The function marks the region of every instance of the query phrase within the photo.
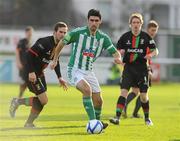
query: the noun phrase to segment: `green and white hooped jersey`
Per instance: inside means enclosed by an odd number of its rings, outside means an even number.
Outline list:
[[[88,27],[86,25],[85,27],[77,28],[66,34],[63,40],[64,44],[68,44],[72,43],[72,50],[68,67],[72,67],[84,70],[92,70],[92,65],[93,63],[101,53],[103,49],[104,50],[107,49],[110,54],[114,54],[117,50],[116,49],[112,43],[111,39],[106,34],[99,30],[97,31],[95,36],[90,35],[90,32]]]

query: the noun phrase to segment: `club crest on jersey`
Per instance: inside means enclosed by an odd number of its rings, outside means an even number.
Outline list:
[[[45,63],[49,64],[50,62],[50,60],[48,60],[45,58],[44,58],[41,60]]]
[[[131,43],[129,39],[126,44],[126,45],[130,45]]]
[[[100,42],[96,41],[95,44],[95,45],[97,48],[100,44]]]
[[[48,55],[50,55],[51,52],[49,51],[45,53]]]
[[[95,55],[94,54],[95,52],[93,50],[89,49],[85,49],[83,52],[83,56],[92,57],[92,59]]]
[[[140,42],[140,44],[144,44],[144,39],[141,39]]]

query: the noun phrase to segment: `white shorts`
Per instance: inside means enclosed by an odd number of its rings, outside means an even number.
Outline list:
[[[91,86],[93,94],[94,93],[99,93],[101,91],[99,83],[94,73],[95,72],[89,71],[85,71],[80,69],[68,67],[67,70],[67,75],[68,81],[71,85],[76,86],[79,81],[82,80],[86,80],[89,84]]]

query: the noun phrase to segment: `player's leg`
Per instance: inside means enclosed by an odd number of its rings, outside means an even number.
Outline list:
[[[87,75],[85,71],[70,67],[68,67],[67,70],[67,75],[68,81],[72,86],[76,86],[76,87],[82,94],[83,104],[88,116],[89,120],[96,119],[94,108],[92,100],[92,88],[91,88],[89,83],[83,78]]]
[[[22,99],[15,98],[12,100],[10,108],[10,113],[11,117],[14,117],[15,115],[16,109],[17,111],[18,106],[23,105],[28,106],[32,106],[31,111],[27,121],[25,125],[25,127],[34,127],[33,121],[37,118],[39,114],[42,110],[44,105],[47,103],[48,99],[46,93],[47,88],[46,85],[45,77],[43,76],[41,77],[37,77],[37,81],[35,83],[29,82],[27,82],[29,90],[35,94],[36,95],[35,97],[21,98]]]
[[[96,118],[98,120],[102,119],[101,118],[101,114],[103,102],[103,98],[102,98],[100,86],[98,81],[94,73],[95,72],[89,72],[88,75],[87,75],[84,77],[85,79],[90,85],[92,89],[92,99],[95,112]],[[103,125],[103,129],[107,128],[108,124],[109,123],[106,123],[102,121],[101,121]]]
[[[148,94],[146,93],[141,92],[140,96],[141,100],[142,110],[143,108],[145,123],[147,125],[153,125],[153,124],[149,116],[149,103]]]
[[[48,99],[46,93],[46,92],[43,93],[36,96],[38,97],[33,97],[32,103],[32,107],[28,118],[24,126],[27,127],[34,127],[34,123],[33,125],[34,120],[38,117],[42,110],[45,104],[46,105],[48,101]]]
[[[141,103],[140,96],[138,96],[137,100],[136,98],[136,102],[132,116],[134,118],[141,118],[141,117],[138,113],[141,107]]]
[[[23,95],[25,90],[27,87],[26,78],[26,74],[25,69],[21,69],[19,72],[20,80],[21,78],[20,82],[19,91],[18,98],[22,98]]]
[[[121,85],[121,93],[119,97],[118,98],[116,106],[116,115],[115,117],[110,119],[109,121],[114,124],[118,124],[117,125],[119,124],[121,115],[123,110],[125,106],[126,100],[128,93],[129,90],[132,85],[132,80],[133,80],[131,72],[129,72],[128,68],[127,70],[128,66],[125,65],[122,76]]]
[[[116,110],[116,116],[115,117],[110,119],[109,121],[114,124],[118,125],[119,123],[122,112],[125,106],[126,100],[126,98],[128,94],[128,90],[126,89],[121,89],[121,94],[118,99],[117,101]]]
[[[84,76],[84,78],[89,84],[92,89],[92,98],[95,111],[96,119],[100,120],[101,113],[103,101],[101,93],[101,89],[98,81],[94,73],[95,72],[89,72],[88,75]]]
[[[96,119],[99,120],[100,120],[102,108],[103,101],[102,96],[100,93],[101,92],[97,93],[92,93],[92,98],[95,111]]]
[[[127,109],[128,105],[139,93],[139,88],[135,87],[132,87],[132,91],[128,94],[126,101],[125,107],[124,110],[124,114],[122,116],[125,118],[127,118]]]
[[[145,74],[141,76],[139,80],[140,80],[139,83],[140,81],[139,85],[140,93],[141,104],[144,114],[145,124],[148,125],[153,125],[152,121],[150,120],[149,113],[149,105],[148,90],[149,84],[148,73],[145,73]]]
[[[76,84],[76,88],[82,93],[83,97],[83,104],[89,118],[89,120],[91,120],[96,119],[95,112],[92,100],[92,90],[89,84],[85,79],[82,79]]]
[[[22,83],[24,84],[20,84],[19,91],[19,93],[18,98],[22,98],[22,97],[24,93],[24,91],[25,91],[27,86],[26,83]]]

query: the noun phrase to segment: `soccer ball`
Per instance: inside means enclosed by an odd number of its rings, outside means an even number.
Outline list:
[[[94,119],[95,120],[91,120],[87,123],[86,130],[87,128],[87,133],[92,134],[100,134],[102,132],[103,126],[101,122],[101,121]]]

